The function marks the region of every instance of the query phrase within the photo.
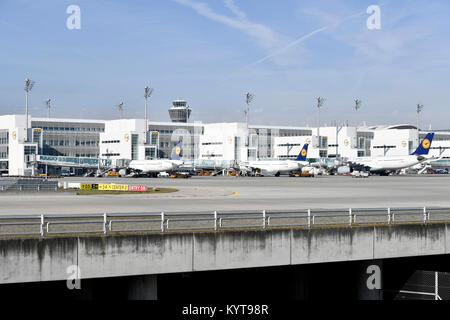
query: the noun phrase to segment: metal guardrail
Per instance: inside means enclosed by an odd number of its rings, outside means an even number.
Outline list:
[[[0,191],[9,191],[13,190],[20,191],[41,191],[45,190],[50,191],[57,191],[58,189],[58,185],[57,183],[55,184],[28,184],[8,185],[0,185]]]
[[[419,223],[424,224],[450,221],[450,207],[422,207],[420,208],[365,208],[331,209],[270,210],[254,211],[173,212],[133,213],[119,214],[115,213],[107,214],[49,214],[20,216],[0,216],[0,237],[17,236],[35,236],[44,237],[86,234],[111,234],[146,232],[156,232],[161,233],[199,231],[216,231],[238,229],[252,229],[261,230],[281,228],[309,228],[329,226],[340,227],[348,227],[370,225],[390,225],[410,223]]]

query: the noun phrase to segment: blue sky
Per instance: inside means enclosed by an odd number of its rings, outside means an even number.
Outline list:
[[[192,119],[206,122],[221,121],[243,121],[244,94],[247,90],[256,94],[251,106],[250,122],[256,124],[291,125],[316,125],[315,97],[320,95],[326,98],[320,117],[326,124],[333,120],[354,122],[353,99],[358,98],[363,101],[358,118],[371,124],[416,123],[415,104],[424,104],[421,120],[423,127],[449,128],[450,104],[449,86],[450,82],[450,3],[446,0],[369,0],[326,1],[208,0],[92,0],[48,1],[0,0],[0,114],[24,113],[24,77],[31,77],[36,83],[31,96],[31,113],[35,116],[46,116],[44,100],[51,97],[54,107],[53,116],[104,119],[119,118],[119,111],[114,106],[124,100],[125,116],[130,118],[143,117],[143,86],[148,85],[155,89],[150,101],[150,120],[167,121],[172,99],[185,98],[193,109]],[[73,4],[81,8],[81,30],[69,30],[66,26],[66,8]],[[366,8],[378,4],[381,8],[381,30],[368,30]]]

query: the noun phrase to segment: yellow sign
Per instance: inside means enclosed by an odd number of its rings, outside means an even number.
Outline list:
[[[98,188],[98,184],[80,184],[80,189],[89,190],[93,190],[91,189],[97,190]]]
[[[422,143],[423,148],[428,149],[430,147],[431,143],[428,139],[424,139],[424,141]]]
[[[16,131],[13,131],[12,136],[13,139],[15,140],[17,136],[17,135]]]
[[[128,142],[129,140],[129,136],[130,135],[126,134],[124,136],[125,141]]]
[[[124,185],[116,184],[118,185],[112,184],[99,184],[98,187],[99,190],[113,190],[128,191],[128,185]]]
[[[40,132],[43,130],[39,128],[36,128],[32,130],[35,132]]]

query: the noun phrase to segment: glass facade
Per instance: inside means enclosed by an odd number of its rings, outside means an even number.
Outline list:
[[[139,135],[137,134],[132,134],[131,137],[131,152],[132,160],[137,160],[138,158],[138,144],[139,140],[138,139]]]
[[[7,130],[0,130],[0,159],[8,159],[9,155],[9,131]]]
[[[80,122],[39,121],[35,120],[31,122],[34,130],[41,129],[42,141],[42,149],[39,150],[39,154],[57,156],[82,157],[99,157],[99,140],[100,132],[104,132],[104,123]]]

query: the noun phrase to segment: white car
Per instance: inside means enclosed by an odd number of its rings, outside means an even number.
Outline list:
[[[169,173],[165,172],[162,172],[158,173],[157,177],[163,177],[167,178],[170,177]]]

